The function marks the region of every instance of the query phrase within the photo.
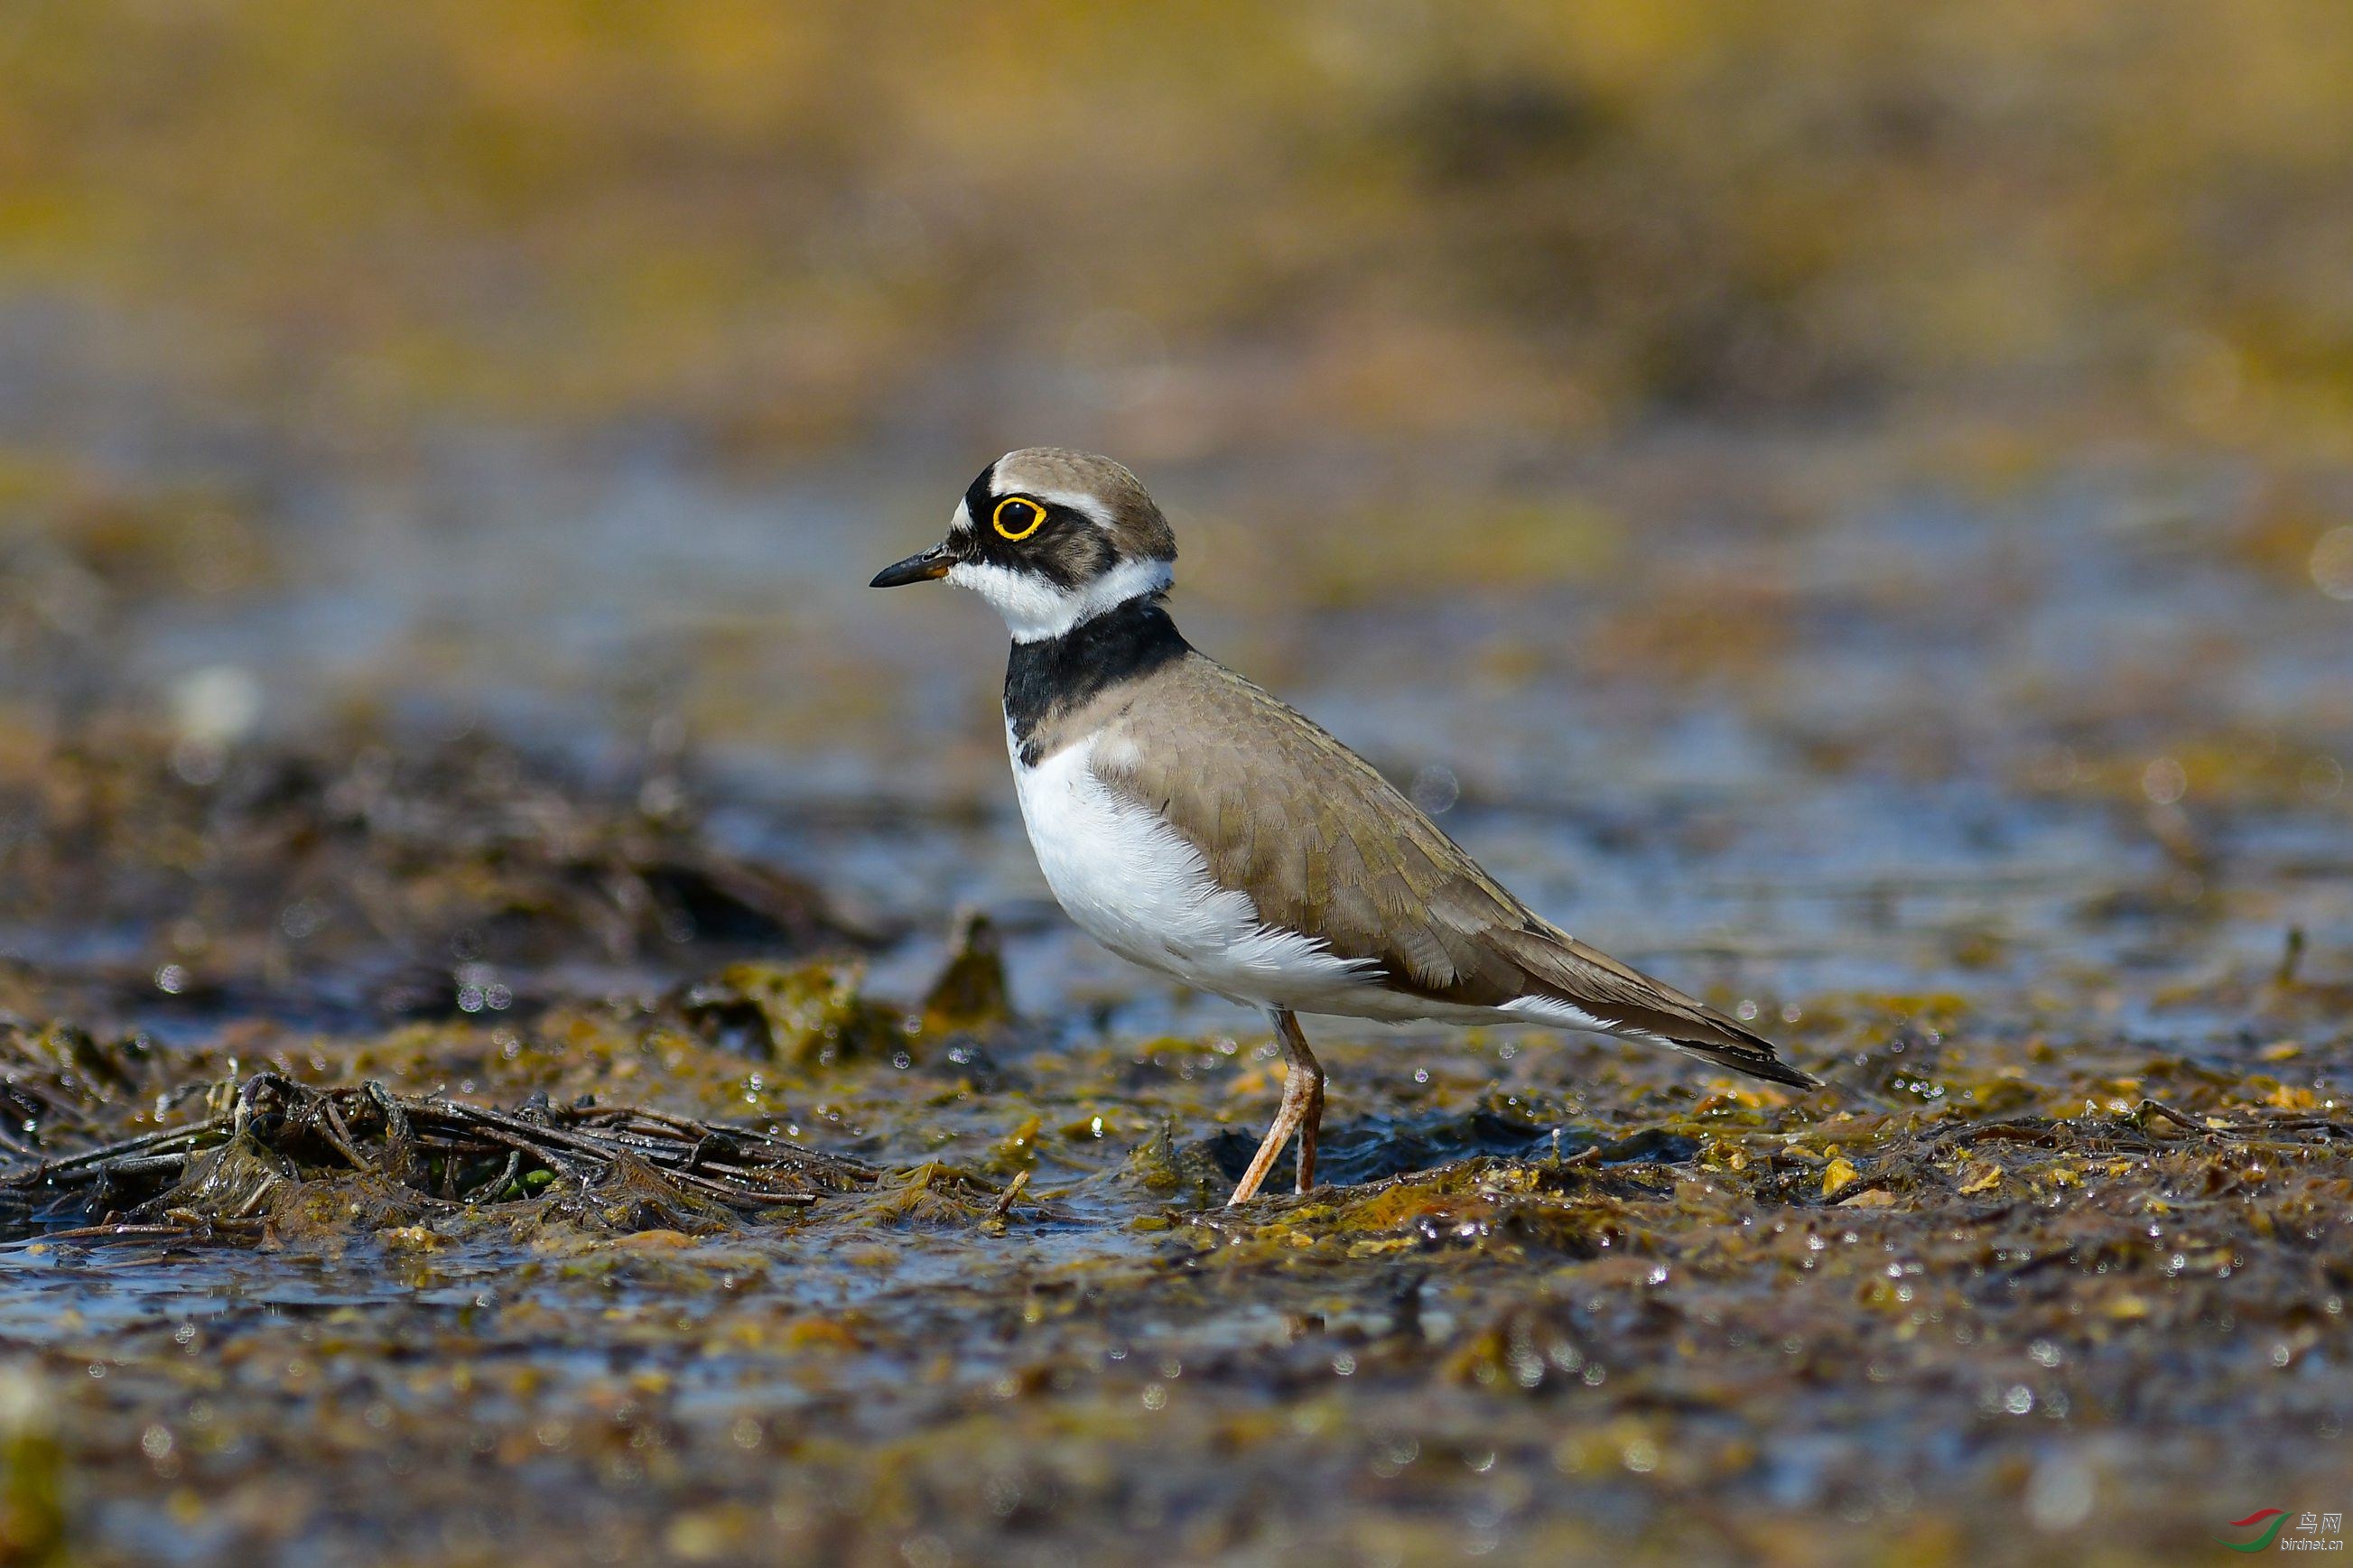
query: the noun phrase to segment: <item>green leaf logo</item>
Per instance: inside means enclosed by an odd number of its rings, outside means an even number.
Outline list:
[[[2270,1547],[2285,1522],[2285,1510],[2279,1509],[2264,1509],[2230,1524],[2232,1529],[2246,1529],[2269,1521],[2259,1535],[2244,1542],[2235,1542],[2215,1538],[2216,1542],[2230,1550],[2241,1552],[2256,1552]]]

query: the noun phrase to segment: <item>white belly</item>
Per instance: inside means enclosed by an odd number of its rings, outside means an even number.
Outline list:
[[[1095,742],[1090,738],[1025,768],[1015,748],[1014,771],[1023,817],[1041,870],[1059,901],[1076,923],[1113,952],[1238,1003],[1356,1014],[1377,990],[1366,981],[1374,965],[1333,955],[1319,940],[1262,923],[1249,896],[1216,884],[1200,852],[1155,814],[1112,793],[1090,767]]]

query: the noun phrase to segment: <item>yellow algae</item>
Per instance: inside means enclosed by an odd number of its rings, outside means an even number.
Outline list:
[[[1832,1158],[1822,1173],[1820,1194],[1826,1198],[1834,1196],[1860,1179],[1860,1173],[1855,1166],[1842,1156]]]

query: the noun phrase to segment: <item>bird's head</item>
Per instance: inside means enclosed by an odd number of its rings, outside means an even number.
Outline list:
[[[1169,587],[1176,547],[1167,521],[1131,471],[1107,458],[1040,447],[1010,452],[979,473],[956,507],[945,539],[931,549],[883,569],[871,585],[886,588],[939,579],[976,591],[1000,612],[1017,642],[1047,640],[1132,599],[1159,595]]]

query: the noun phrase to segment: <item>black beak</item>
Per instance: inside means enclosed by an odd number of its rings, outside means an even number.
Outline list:
[[[926,551],[890,565],[876,574],[869,585],[879,588],[892,587],[935,580],[945,576],[956,561],[944,542]]]

